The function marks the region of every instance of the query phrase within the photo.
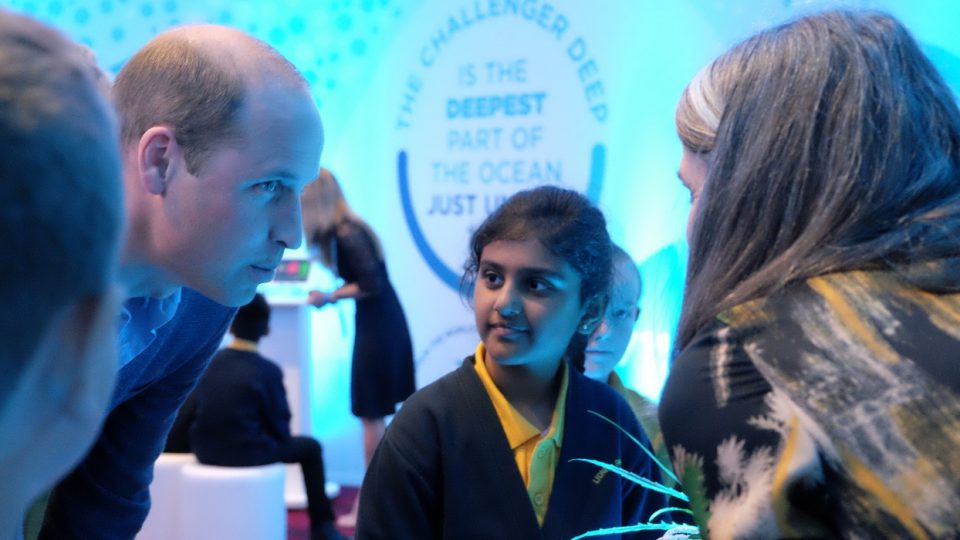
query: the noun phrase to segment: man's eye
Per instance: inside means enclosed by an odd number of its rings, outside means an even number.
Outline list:
[[[275,180],[261,183],[256,186],[258,190],[264,193],[274,193],[279,190],[281,182]]]

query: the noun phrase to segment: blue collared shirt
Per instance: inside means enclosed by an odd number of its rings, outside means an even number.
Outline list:
[[[174,318],[181,299],[182,288],[164,298],[138,297],[128,299],[123,305],[119,322],[118,335],[118,371],[134,358],[147,349],[156,337],[156,330]]]

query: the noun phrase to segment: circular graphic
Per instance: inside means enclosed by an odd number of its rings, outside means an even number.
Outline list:
[[[405,220],[419,252],[434,274],[451,289],[458,290],[470,235],[482,220],[514,193],[547,184],[577,190],[597,202],[602,187],[607,155],[601,129],[609,114],[598,64],[592,57],[586,39],[575,32],[575,25],[558,9],[547,4],[525,3],[516,4],[474,3],[437,20],[433,30],[423,40],[402,93],[396,125],[398,132],[397,173]]]
[[[417,355],[416,362],[416,368],[417,388],[421,388],[459,367],[466,356],[473,353],[479,341],[476,327],[471,324],[463,324],[449,327],[436,334],[430,341],[424,351]]]

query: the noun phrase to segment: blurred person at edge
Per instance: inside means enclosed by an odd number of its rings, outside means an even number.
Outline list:
[[[80,46],[38,21],[0,8],[0,169],[0,236],[4,244],[0,274],[0,295],[4,302],[0,317],[0,538],[19,538],[24,513],[32,501],[69,471],[87,453],[101,426],[113,386],[116,361],[116,318],[120,311],[120,294],[114,282],[124,217],[116,120],[95,66]]]

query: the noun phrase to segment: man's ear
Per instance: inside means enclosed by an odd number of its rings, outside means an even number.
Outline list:
[[[598,294],[589,299],[584,307],[583,314],[576,331],[589,337],[594,332],[602,320],[604,313],[604,309],[606,297]]]
[[[143,133],[139,141],[137,149],[137,164],[143,186],[148,193],[156,195],[163,195],[166,191],[168,182],[182,165],[183,158],[182,149],[177,142],[173,129],[166,126],[153,126]]]

